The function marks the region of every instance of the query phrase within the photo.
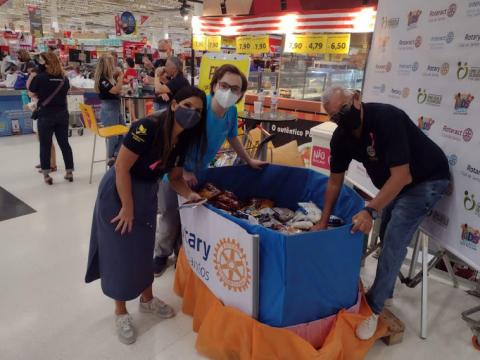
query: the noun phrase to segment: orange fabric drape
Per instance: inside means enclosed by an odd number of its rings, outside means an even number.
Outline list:
[[[368,341],[359,341],[354,334],[355,327],[371,312],[363,297],[359,315],[341,311],[337,316],[335,323],[322,348],[317,350],[306,341],[289,330],[267,326],[246,315],[242,312],[231,307],[224,306],[190,268],[188,261],[182,248],[177,263],[174,287],[175,292],[183,298],[182,311],[193,317],[193,330],[198,332],[196,347],[199,353],[212,359],[238,359],[245,360],[250,359],[261,360],[265,359],[326,360],[359,360],[364,358],[375,340],[385,335],[387,330],[386,324],[381,323],[374,337]]]

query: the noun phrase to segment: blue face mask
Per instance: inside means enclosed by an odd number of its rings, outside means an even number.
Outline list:
[[[180,106],[176,109],[175,114],[175,119],[178,124],[184,129],[190,129],[194,127],[199,123],[201,119],[201,115],[194,109],[187,108],[185,107]]]

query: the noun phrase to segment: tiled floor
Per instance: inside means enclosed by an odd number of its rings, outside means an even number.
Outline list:
[[[120,345],[113,333],[112,302],[102,295],[98,282],[86,286],[83,280],[87,256],[91,217],[98,184],[103,170],[101,165],[96,166],[93,185],[87,184],[92,137],[87,136],[71,138],[76,164],[75,182],[71,184],[64,181],[62,172],[54,174],[55,185],[49,187],[42,182],[42,178],[33,168],[38,161],[38,144],[34,136],[25,135],[20,137],[0,138],[0,147],[2,158],[0,185],[36,210],[36,213],[0,222],[0,360],[21,360],[146,359],[200,359],[194,348],[196,336],[192,331],[192,318],[181,314],[172,319],[158,322],[139,314],[134,303],[128,304],[140,331],[138,342],[131,346]],[[480,300],[467,295],[462,291],[432,279],[430,286],[429,339],[422,340],[418,338],[419,320],[420,288],[410,289],[398,286],[393,312],[405,322],[407,330],[403,344],[389,347],[377,342],[366,359],[436,359],[474,359],[480,356],[470,344],[471,332],[460,316],[461,311],[479,304]],[[162,278],[156,280],[154,286],[157,294],[179,310],[181,300],[172,292],[173,270],[171,267]],[[375,267],[375,262],[369,258],[364,276],[367,283],[371,281]],[[61,159],[58,168],[63,169]]]

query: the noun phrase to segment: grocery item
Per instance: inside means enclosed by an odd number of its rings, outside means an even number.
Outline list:
[[[201,197],[210,200],[221,194],[222,192],[212,184],[210,183],[206,183],[204,187],[198,192]]]

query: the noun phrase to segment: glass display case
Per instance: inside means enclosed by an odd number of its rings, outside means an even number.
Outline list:
[[[250,72],[248,80],[248,93],[257,93],[261,88],[268,95],[273,88],[278,88],[279,72],[261,71],[254,71]]]

